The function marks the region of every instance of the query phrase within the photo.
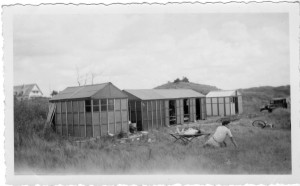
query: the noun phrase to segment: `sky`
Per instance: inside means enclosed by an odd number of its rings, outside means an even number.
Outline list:
[[[111,82],[121,89],[146,89],[155,87],[186,75],[191,82],[215,86],[225,90],[263,86],[278,86],[290,84],[289,43],[289,25],[288,14],[282,13],[246,13],[240,14],[218,13],[205,13],[201,14],[119,14],[75,15],[19,15],[14,17],[13,33],[14,85],[19,85],[31,83],[37,83],[46,97],[53,90],[60,91],[70,86],[76,86],[86,84],[96,84],[106,82]]]

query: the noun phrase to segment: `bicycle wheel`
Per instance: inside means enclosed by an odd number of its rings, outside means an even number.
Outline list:
[[[264,121],[260,120],[256,120],[251,124],[255,127],[259,127],[264,128],[266,127],[266,123]]]

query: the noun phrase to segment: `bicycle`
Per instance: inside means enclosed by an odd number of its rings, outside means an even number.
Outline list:
[[[252,122],[252,124],[254,127],[258,127],[263,128],[268,127],[273,128],[273,124],[270,124],[262,120],[256,120]]]

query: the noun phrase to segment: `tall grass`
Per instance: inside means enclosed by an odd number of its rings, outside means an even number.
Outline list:
[[[251,125],[251,119],[245,118],[231,124],[230,128],[240,148],[236,148],[227,140],[228,147],[219,149],[209,148],[203,148],[202,146],[205,141],[203,137],[198,138],[188,145],[184,145],[180,143],[172,143],[175,141],[168,133],[176,128],[166,128],[161,131],[153,131],[148,135],[153,141],[144,140],[122,143],[113,138],[101,139],[94,141],[89,141],[81,144],[75,143],[71,139],[66,139],[57,135],[49,128],[45,128],[46,107],[37,102],[17,102],[15,106],[15,129],[20,129],[15,132],[15,173],[18,174],[291,174],[291,145],[290,130],[282,130],[281,128],[267,129],[256,128]],[[286,122],[289,118],[288,112],[279,110],[267,116],[279,124]],[[207,123],[203,122],[198,124],[201,129],[208,132],[212,132],[220,125],[216,123]]]

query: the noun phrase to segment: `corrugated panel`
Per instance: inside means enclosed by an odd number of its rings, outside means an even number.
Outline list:
[[[136,89],[134,90],[124,90],[125,93],[128,93],[142,100],[152,100],[171,99],[189,98],[200,97],[206,97],[202,94],[197,92],[190,89]]]
[[[225,97],[236,96],[236,92],[238,97],[239,96],[242,94],[238,91],[232,90],[227,90],[225,91],[212,91],[207,94],[206,97]]]

